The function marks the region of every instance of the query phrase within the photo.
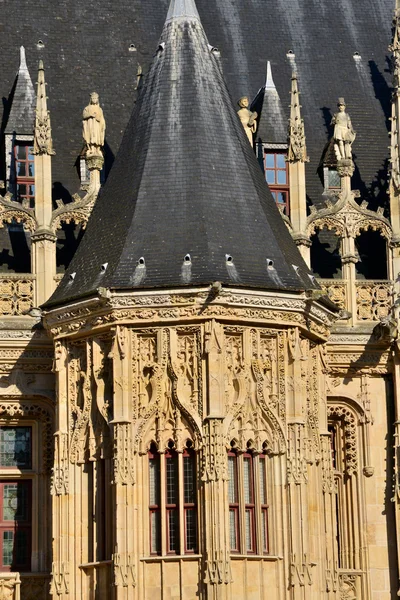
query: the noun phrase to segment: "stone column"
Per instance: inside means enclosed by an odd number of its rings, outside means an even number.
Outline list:
[[[38,224],[38,228],[32,236],[32,271],[36,276],[35,296],[34,301],[36,306],[43,304],[50,296],[55,288],[56,262],[56,236],[51,228],[52,208],[52,177],[51,158],[55,153],[52,147],[50,116],[47,106],[46,88],[43,64],[40,60],[38,74],[36,116],[34,135],[35,172],[35,214]]]
[[[125,329],[118,326],[116,327],[113,351],[114,379],[114,418],[112,422],[114,443],[113,454],[113,476],[114,518],[114,552],[112,557],[113,565],[113,582],[114,590],[113,599],[118,600],[134,600],[136,583],[136,566],[134,554],[134,533],[133,528],[134,518],[133,514],[134,506],[133,486],[135,482],[132,431],[130,392],[131,378],[130,374],[131,360],[130,339],[129,332]]]
[[[225,404],[224,369],[224,360],[223,351],[224,337],[222,325],[213,320],[206,325],[205,351],[207,356],[207,416],[204,423],[205,445],[203,450],[202,497],[204,508],[204,535],[205,549],[203,563],[204,598],[208,600],[226,600],[229,595],[229,586],[231,579],[229,537],[227,479],[227,455],[223,428]]]
[[[289,122],[289,149],[288,153],[289,171],[290,195],[290,218],[293,228],[293,237],[305,262],[310,266],[310,249],[311,243],[309,238],[306,233],[307,216],[306,199],[306,188],[305,163],[309,161],[307,154],[303,118],[302,120],[297,77],[296,73],[292,73],[291,101],[291,110]]]

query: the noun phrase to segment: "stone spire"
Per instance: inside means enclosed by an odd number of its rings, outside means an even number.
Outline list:
[[[302,161],[303,162],[308,162],[305,133],[304,126],[304,122],[301,116],[301,108],[299,95],[298,82],[296,73],[292,74],[291,94],[290,117],[289,121],[288,138],[289,145],[288,156],[288,160],[292,162]]]
[[[266,81],[264,89],[264,96],[257,134],[257,140],[272,147],[280,147],[285,148],[287,140],[287,117],[284,111],[281,100],[273,79],[272,68],[270,61],[267,61],[267,68]]]
[[[15,133],[20,134],[32,135],[35,118],[35,92],[26,62],[25,49],[22,45],[20,48],[20,61],[11,108],[5,132],[7,134],[11,134]]]
[[[37,90],[36,115],[34,133],[34,154],[45,154],[54,155],[55,153],[52,146],[52,140],[50,116],[47,106],[46,86],[43,61],[39,60]]]
[[[200,21],[200,19],[195,2],[194,0],[171,0],[169,10],[167,16],[166,23],[176,20],[182,19],[188,21],[192,20],[196,20]]]
[[[96,294],[99,287],[111,289],[147,289],[208,286],[214,282],[250,288],[297,291],[312,288],[311,275],[301,258],[266,184],[263,175],[234,108],[218,62],[210,47],[193,2],[172,1],[157,52],[139,93],[135,107],[108,179],[90,217],[85,235],[64,278],[50,301],[49,306],[88,294]]]

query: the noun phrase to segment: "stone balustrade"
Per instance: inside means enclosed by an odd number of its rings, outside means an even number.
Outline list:
[[[21,315],[29,311],[34,305],[34,293],[35,275],[29,274],[23,274],[5,273],[0,275],[0,316],[16,316]]]
[[[353,314],[353,322],[368,322],[379,321],[390,313],[391,308],[393,304],[393,282],[386,280],[359,280],[355,281],[355,290],[350,289],[351,282],[345,280],[329,279],[319,279],[319,284],[333,302],[335,302],[340,308]],[[352,305],[352,296],[354,299],[354,305]]]

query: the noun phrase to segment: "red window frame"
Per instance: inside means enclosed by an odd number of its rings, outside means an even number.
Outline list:
[[[32,480],[9,479],[0,481],[0,572],[21,571],[29,572],[31,569],[31,556],[32,534]],[[5,485],[18,485],[20,488],[24,487],[26,491],[26,520],[20,520],[16,521],[4,520],[4,493]],[[26,543],[26,560],[23,562],[18,562],[14,549],[13,561],[11,565],[4,565],[4,532],[13,532],[14,538],[18,532],[27,532]]]
[[[230,549],[231,553],[240,553],[240,513],[238,480],[238,458],[236,452],[228,452],[228,466],[230,462],[233,466],[232,473],[229,467],[230,476],[233,476],[233,488],[229,487],[229,527]],[[231,530],[231,515],[233,515],[234,521],[234,526],[235,542],[234,547],[232,547]],[[233,495],[231,494],[231,490],[233,490]]]
[[[265,453],[264,454],[259,455],[260,483],[260,499],[261,517],[262,521],[261,524],[263,552],[265,554],[269,554],[269,534],[268,511],[269,507],[268,503],[267,488],[268,490],[267,481],[267,462]]]
[[[183,506],[184,512],[185,542],[185,554],[194,554],[197,550],[198,537],[197,534],[197,503],[196,474],[196,462],[194,450],[185,449],[183,453],[183,486],[184,502]],[[188,539],[193,536],[193,542],[189,546]],[[194,523],[194,529],[191,528],[190,520]],[[191,479],[186,477],[189,471]],[[188,514],[192,515],[190,519],[188,519]]]
[[[265,150],[264,153],[264,169],[265,177],[272,195],[278,207],[283,207],[283,214],[290,217],[290,194],[289,171],[285,153],[281,152],[276,152]],[[285,182],[279,183],[283,173],[284,173]],[[273,164],[271,164],[271,160],[266,157],[272,157]]]
[[[154,461],[155,474],[154,491],[154,501],[156,502],[151,503],[152,498],[150,494],[149,514],[150,546],[150,551],[151,555],[161,555],[161,514],[160,491],[160,456],[156,449],[152,448],[148,453],[149,463],[149,481],[151,476],[150,468],[151,462],[149,461]],[[153,547],[153,539],[155,539],[155,547]],[[155,524],[153,515],[156,515]],[[155,525],[156,531],[152,531]],[[151,490],[149,490],[149,491],[151,495]]]
[[[17,202],[26,203],[29,208],[34,208],[35,192],[35,169],[32,142],[20,142],[14,145],[15,177],[15,188]],[[20,166],[24,166],[25,174],[21,175],[19,174]],[[25,193],[20,192],[20,186],[26,186]],[[24,148],[24,156],[19,156],[19,150]]]
[[[180,554],[180,541],[179,518],[179,478],[178,455],[174,450],[167,450],[165,454],[165,497],[166,527],[167,533],[166,546],[167,554],[172,554],[176,555]]]

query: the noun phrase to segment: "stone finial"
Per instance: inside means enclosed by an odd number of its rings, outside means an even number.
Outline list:
[[[46,87],[43,60],[40,60],[38,70],[37,92],[36,113],[34,131],[34,154],[41,155],[45,154],[50,155],[54,155],[55,153],[52,146],[52,140],[50,116],[47,106]]]
[[[307,155],[304,122],[301,116],[301,107],[299,97],[298,81],[296,73],[292,74],[291,94],[290,117],[289,121],[288,136],[289,145],[288,156],[288,162],[308,162],[309,160]]]
[[[356,137],[356,134],[352,126],[350,117],[346,111],[346,106],[344,98],[338,98],[338,104],[339,111],[333,115],[331,124],[334,125],[334,133],[333,137],[336,157],[338,161],[348,160],[352,162],[352,145]]]
[[[99,104],[99,96],[96,92],[92,92],[90,96],[90,103],[85,108],[83,112],[83,137],[86,147],[86,157],[88,161],[91,158],[97,159],[96,164],[103,161],[103,156],[102,149],[104,145],[106,126],[103,111]]]
[[[247,136],[250,143],[253,148],[253,135],[256,131],[257,127],[257,121],[258,114],[255,112],[251,112],[248,107],[249,105],[249,100],[247,96],[245,96],[239,99],[238,104],[240,108],[237,113]]]

